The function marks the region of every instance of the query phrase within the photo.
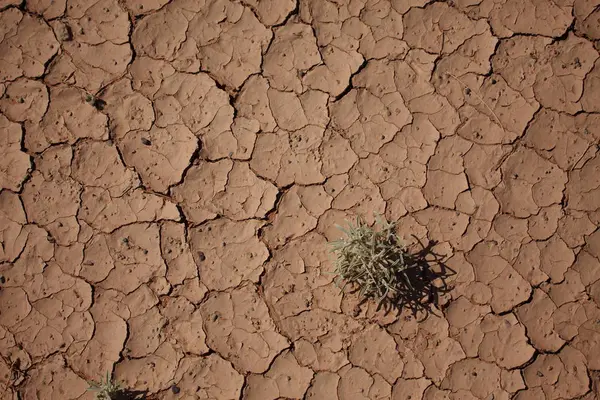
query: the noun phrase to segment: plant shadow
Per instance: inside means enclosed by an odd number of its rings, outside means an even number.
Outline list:
[[[438,241],[430,241],[425,246],[415,235],[415,238],[421,247],[421,250],[415,252],[399,251],[395,258],[402,258],[404,263],[413,266],[406,270],[398,273],[397,278],[398,284],[393,293],[379,300],[377,311],[383,309],[386,315],[391,312],[399,313],[404,309],[409,310],[415,318],[422,320],[441,306],[440,300],[443,295],[449,293],[452,289],[448,282],[450,277],[456,275],[455,271],[445,264],[443,256],[435,253],[433,248],[437,245]],[[364,298],[360,301],[359,306],[370,299]]]
[[[117,393],[114,394],[111,400],[149,400],[148,396],[147,391],[135,390],[124,389],[120,389]]]

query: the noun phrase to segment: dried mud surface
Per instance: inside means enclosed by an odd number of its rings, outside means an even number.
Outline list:
[[[0,392],[2,399],[93,399],[86,382],[110,371],[127,386],[157,399],[383,399],[406,400],[597,399],[600,377],[600,33],[599,0],[214,0],[0,0]],[[409,243],[438,241],[434,249],[456,273],[447,281],[452,288],[428,317],[377,312],[375,305],[340,292],[333,282],[327,242],[339,234],[333,225],[359,213],[372,222],[374,212],[398,222],[399,233]]]

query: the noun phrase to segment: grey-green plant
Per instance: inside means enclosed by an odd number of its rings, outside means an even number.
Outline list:
[[[415,289],[411,281],[416,271],[411,271],[420,268],[422,264],[419,258],[411,256],[396,233],[395,225],[378,216],[374,227],[369,226],[361,217],[357,217],[355,223],[347,222],[347,226],[337,226],[344,233],[340,239],[331,243],[331,249],[335,256],[334,272],[337,276],[335,281],[343,290],[349,285],[365,299],[375,299],[378,303],[378,309],[384,306],[393,306],[406,300],[415,301],[412,299],[402,298],[415,293]]]
[[[114,380],[109,372],[107,372],[105,377],[99,381],[90,381],[88,390],[96,392],[95,400],[114,400],[118,398],[118,396],[122,389],[121,385],[118,381]]]

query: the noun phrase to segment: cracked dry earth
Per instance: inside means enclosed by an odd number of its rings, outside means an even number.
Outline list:
[[[597,399],[600,382],[600,230],[600,0],[238,0],[0,0],[0,392],[3,399],[93,399],[85,381],[111,373],[128,388],[147,391],[155,399],[385,399],[404,400]],[[447,281],[451,288],[430,315],[386,314],[335,287],[327,242],[339,234],[334,225],[358,213],[373,223],[373,212],[398,222],[399,233],[409,243],[438,241],[435,250],[455,272]]]

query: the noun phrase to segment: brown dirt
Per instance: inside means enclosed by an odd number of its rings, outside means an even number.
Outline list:
[[[127,386],[159,399],[359,399],[380,400],[597,399],[600,379],[600,53],[600,1],[596,0],[205,0],[0,0],[0,398],[5,399],[92,399],[86,381],[111,372]],[[439,241],[434,249],[456,273],[447,280],[451,288],[429,315],[386,314],[335,287],[327,241],[340,235],[333,225],[359,213],[372,223],[374,212],[398,222],[398,231],[409,243]]]

